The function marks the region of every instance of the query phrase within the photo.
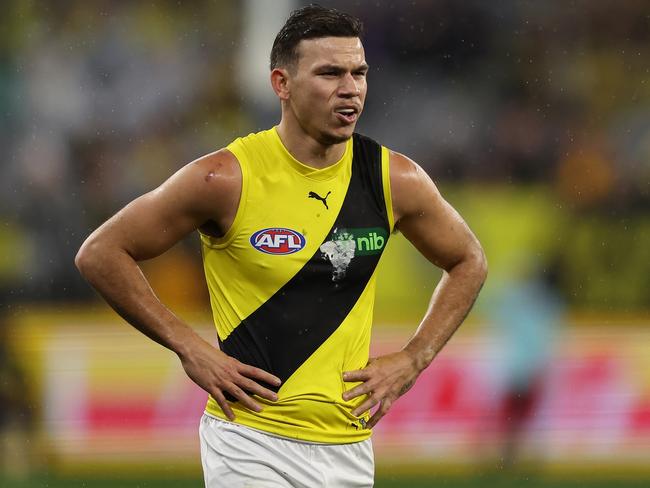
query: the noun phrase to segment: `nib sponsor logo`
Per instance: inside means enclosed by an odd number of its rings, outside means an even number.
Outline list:
[[[364,235],[360,235],[356,236],[356,243],[357,255],[374,254],[382,250],[386,241],[384,229],[379,229],[380,232],[372,231]]]
[[[382,228],[375,227],[371,228],[357,228],[335,229],[331,239],[335,241],[346,240],[350,240],[354,242],[354,255],[359,256],[377,254],[381,253],[387,241],[388,236],[386,230]]]
[[[323,243],[319,248],[324,259],[328,260],[333,265],[333,273],[332,280],[336,282],[342,280],[345,276],[348,267],[355,257],[377,254],[381,253],[387,241],[388,236],[386,230],[382,228],[355,228],[337,229],[332,232],[331,239]]]
[[[297,252],[304,248],[305,244],[305,237],[297,231],[285,228],[268,228],[256,232],[251,236],[250,241],[253,247],[262,252],[269,254],[283,255],[290,254]]]

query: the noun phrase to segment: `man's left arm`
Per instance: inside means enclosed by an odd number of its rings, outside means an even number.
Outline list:
[[[444,200],[428,175],[414,162],[399,153],[391,152],[390,169],[391,191],[396,228],[433,264],[443,269],[443,275],[434,292],[427,311],[417,330],[401,351],[371,359],[366,367],[360,370],[345,372],[342,377],[346,382],[363,382],[342,395],[345,401],[366,394],[366,400],[352,412],[358,416],[376,405],[381,404],[368,423],[368,427],[373,427],[388,411],[395,400],[408,391],[419,375],[432,361],[467,316],[487,275],[487,262],[479,242],[459,214]]]

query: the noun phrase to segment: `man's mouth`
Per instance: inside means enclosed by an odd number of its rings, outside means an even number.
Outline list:
[[[338,119],[342,121],[346,124],[351,124],[357,121],[358,115],[358,110],[354,107],[343,107],[335,109],[335,112]]]

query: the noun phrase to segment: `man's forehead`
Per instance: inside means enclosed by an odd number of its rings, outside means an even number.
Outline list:
[[[306,39],[301,40],[297,47],[297,51],[299,58],[299,64],[306,63],[310,65],[319,64],[329,64],[348,63],[361,64],[365,63],[365,54],[361,40],[357,37],[322,37],[324,38]]]

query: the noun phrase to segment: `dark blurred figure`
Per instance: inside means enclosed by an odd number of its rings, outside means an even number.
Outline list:
[[[520,266],[520,274],[507,282],[493,300],[492,319],[500,339],[498,348],[502,369],[502,398],[498,405],[497,420],[497,432],[500,437],[500,464],[503,469],[513,467],[522,456],[528,454],[534,459],[534,447],[530,442],[529,430],[537,414],[544,393],[547,374],[550,365],[557,328],[561,324],[564,306],[557,290],[557,265],[543,266],[528,263]]]
[[[29,434],[32,426],[32,419],[27,391],[29,391],[25,375],[11,348],[8,325],[5,319],[0,316],[0,479],[18,480],[27,478],[30,470]]]

